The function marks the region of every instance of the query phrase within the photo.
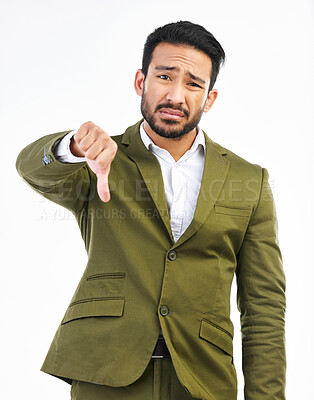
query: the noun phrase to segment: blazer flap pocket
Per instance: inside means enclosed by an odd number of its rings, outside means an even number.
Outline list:
[[[216,213],[221,214],[229,215],[234,216],[250,216],[251,214],[251,209],[250,207],[244,208],[237,208],[229,207],[218,205],[216,204],[214,207]]]
[[[111,316],[117,317],[123,315],[124,306],[125,298],[94,298],[92,299],[85,299],[74,302],[70,304],[62,321],[62,324],[76,319],[88,317]]]
[[[203,319],[201,322],[200,337],[220,348],[231,356],[233,356],[233,340],[231,334],[222,328],[208,321]]]

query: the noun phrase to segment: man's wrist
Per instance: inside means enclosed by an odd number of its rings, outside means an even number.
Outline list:
[[[76,157],[84,157],[85,155],[85,153],[81,150],[80,149],[75,141],[73,135],[70,140],[70,144],[69,149],[71,154]]]
[[[66,135],[62,138],[62,139],[56,146],[54,150],[54,154],[57,160],[64,163],[76,163],[83,162],[85,161],[85,157],[78,157],[72,154],[70,149],[70,145],[71,139],[75,134],[78,131],[76,130],[72,131],[71,131]]]

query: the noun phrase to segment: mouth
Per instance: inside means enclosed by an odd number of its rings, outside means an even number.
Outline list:
[[[185,117],[185,114],[181,111],[170,108],[161,108],[159,111],[162,117],[167,119],[178,120],[179,120]]]

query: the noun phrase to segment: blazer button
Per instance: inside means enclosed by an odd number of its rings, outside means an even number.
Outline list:
[[[167,316],[169,314],[169,310],[167,306],[161,306],[160,309],[160,314],[163,316]]]
[[[172,261],[176,260],[177,256],[176,252],[173,250],[169,252],[168,255],[168,259]]]

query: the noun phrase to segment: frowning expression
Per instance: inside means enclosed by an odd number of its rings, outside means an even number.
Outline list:
[[[212,65],[210,58],[204,53],[189,46],[175,45],[167,43],[160,43],[155,47],[146,77],[143,74],[141,70],[138,69],[135,80],[135,88],[138,94],[142,96],[141,109],[144,119],[152,130],[159,135],[168,138],[179,138],[195,129],[199,122],[203,113],[208,111],[212,105],[217,95],[217,91],[213,90],[208,93],[209,88]]]

